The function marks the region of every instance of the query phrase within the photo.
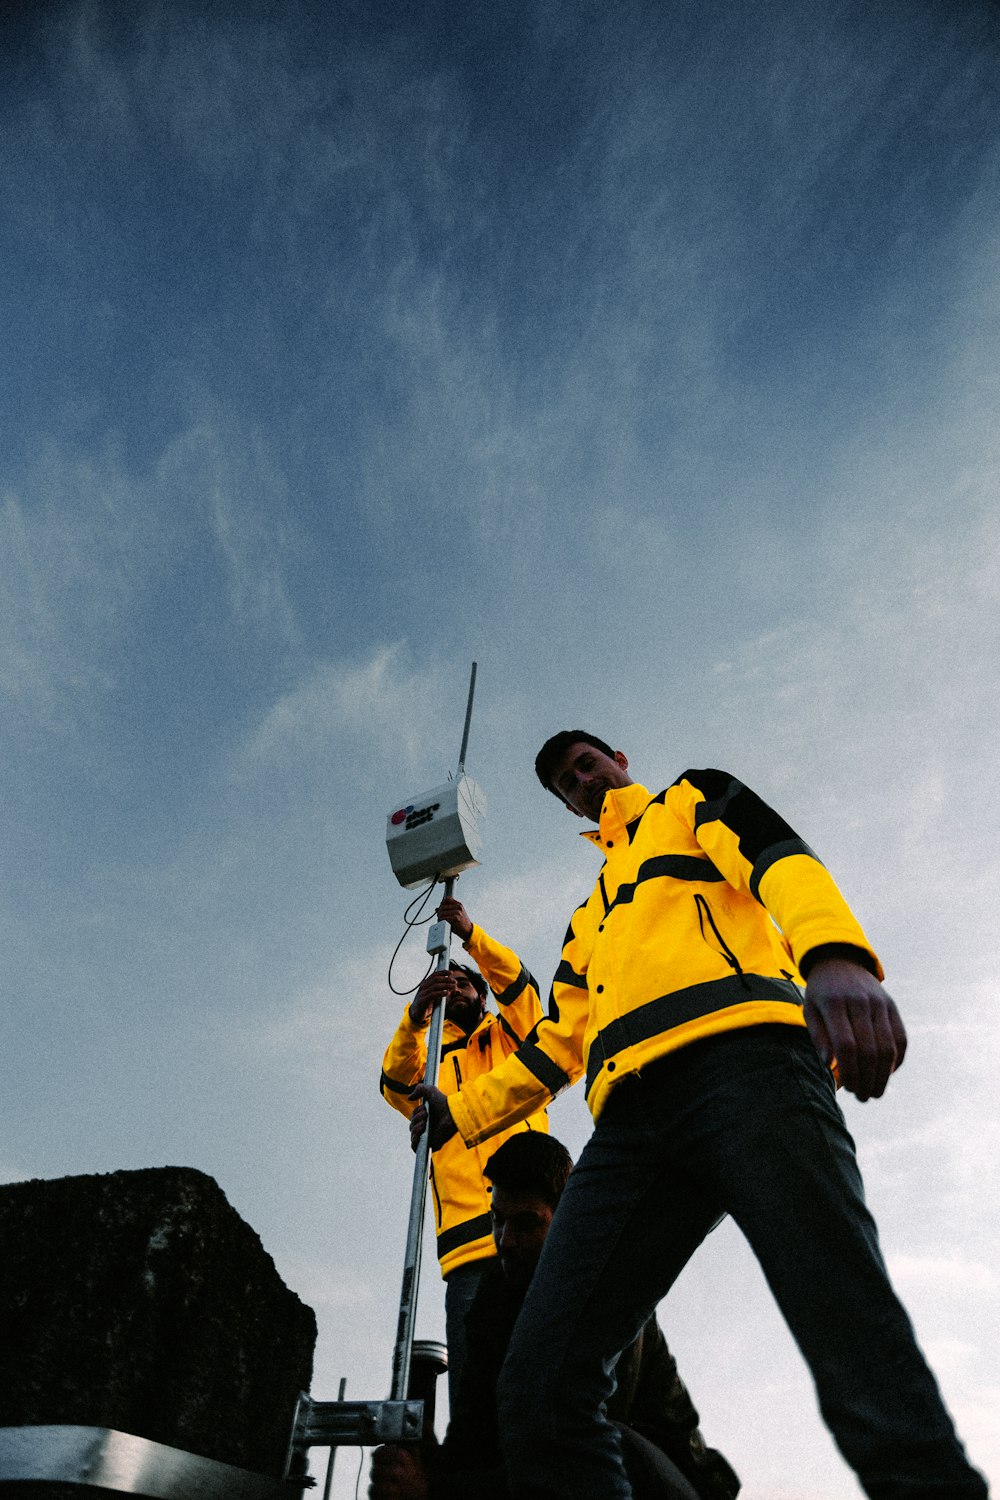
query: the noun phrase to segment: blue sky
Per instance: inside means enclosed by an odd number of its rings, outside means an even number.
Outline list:
[[[315,1393],[387,1390],[410,1164],[399,1121],[376,1096],[377,1068],[398,1013],[384,977],[404,909],[382,846],[385,812],[455,767],[470,659],[481,665],[469,766],[490,799],[485,862],[459,889],[471,912],[548,980],[568,913],[588,888],[593,859],[529,770],[540,740],[564,724],[586,724],[627,751],[637,776],[658,790],[688,765],[723,764],[772,800],[831,866],[873,937],[912,1035],[911,1056],[881,1104],[847,1107],[890,1260],[975,1460],[1000,1479],[1000,1281],[995,1270],[997,1123],[990,1074],[1000,1050],[992,950],[999,868],[993,779],[998,629],[999,6],[986,0],[938,4],[567,4],[24,5],[8,15],[1,73],[0,644],[4,1045],[0,1174],[8,1179],[183,1162],[212,1172],[321,1320]],[[710,1434],[742,1472],[749,1499],[841,1500],[857,1492],[820,1425],[807,1379],[738,1236],[720,1230],[660,1312]],[[581,1098],[558,1102],[553,1126],[578,1150],[588,1129]],[[441,1287],[428,1269],[421,1333],[439,1334]]]

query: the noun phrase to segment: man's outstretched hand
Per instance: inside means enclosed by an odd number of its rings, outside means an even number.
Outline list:
[[[456,1133],[457,1127],[449,1110],[445,1094],[434,1086],[420,1083],[410,1091],[410,1099],[423,1100],[410,1118],[410,1130],[411,1148],[416,1151],[420,1139],[428,1125],[429,1117],[430,1145],[432,1151],[437,1149]]]
[[[809,972],[805,990],[804,1015],[811,1037],[821,1058],[827,1065],[835,1059],[842,1085],[862,1101],[882,1095],[892,1073],[902,1064],[907,1044],[905,1029],[894,1002],[874,975],[860,965],[842,958],[819,960]]]
[[[462,903],[452,896],[443,900],[437,909],[437,915],[439,919],[448,922],[454,932],[464,944],[471,937],[473,923]]]

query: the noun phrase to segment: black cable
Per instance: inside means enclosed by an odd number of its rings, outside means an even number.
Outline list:
[[[436,913],[434,909],[428,917],[420,916],[437,882],[437,877],[433,877],[427,887],[417,893],[404,912],[404,930],[390,959],[387,976],[388,985],[392,993],[402,997],[413,993],[434,968],[436,959],[432,956],[429,967],[413,986],[403,990],[397,989],[393,982],[393,968],[403,943],[415,927],[428,924],[433,921]],[[411,916],[415,907],[417,912]]]

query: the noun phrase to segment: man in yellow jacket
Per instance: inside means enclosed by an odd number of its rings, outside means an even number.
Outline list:
[[[535,763],[539,778],[572,812],[599,825],[588,837],[605,858],[590,898],[572,915],[549,1011],[530,1043],[500,1069],[446,1099],[430,1089],[410,1128],[419,1134],[428,1108],[435,1148],[456,1134],[473,1146],[582,1076],[596,1127],[565,1192],[513,1338],[498,1393],[502,1438],[512,1491],[521,1499],[625,1500],[631,1493],[603,1406],[614,1387],[613,1364],[712,1228],[728,1212],[744,1232],[813,1375],[822,1415],[871,1500],[984,1500],[986,1484],[971,1468],[886,1272],[846,1126],[836,1103],[834,1075],[861,1100],[880,1096],[906,1049],[905,1032],[871,945],[820,861],[778,814],[726,772],[690,770],[656,796],[630,779],[626,755],[585,731],[571,729],[547,740]]]
[[[427,976],[406,1008],[384,1056],[380,1084],[383,1097],[409,1119],[417,1105],[409,1091],[423,1079],[426,1062],[426,1041],[432,1007],[439,999],[446,1005],[438,1086],[444,1095],[456,1092],[464,1083],[481,1079],[518,1049],[543,1017],[536,982],[514,952],[497,942],[472,921],[462,903],[453,898],[442,902],[436,915],[449,923],[480,972],[453,961],[449,970]],[[482,1276],[495,1254],[488,1184],[482,1170],[501,1141],[519,1130],[549,1130],[544,1106],[504,1130],[486,1146],[468,1148],[460,1138],[453,1139],[432,1157],[431,1176],[439,1262],[446,1285],[446,1336],[449,1354],[449,1392],[455,1396],[464,1360],[465,1342],[464,1321]],[[492,990],[498,1014],[486,1010],[486,996]]]

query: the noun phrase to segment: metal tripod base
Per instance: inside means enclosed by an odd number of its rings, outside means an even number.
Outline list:
[[[113,1429],[70,1425],[36,1425],[0,1428],[0,1495],[26,1494],[28,1484],[35,1496],[61,1493],[65,1485],[79,1486],[81,1494],[114,1492],[158,1500],[296,1500],[301,1493],[301,1481],[279,1480]]]

